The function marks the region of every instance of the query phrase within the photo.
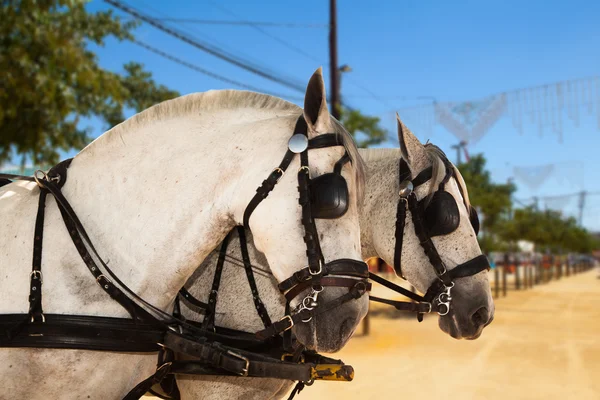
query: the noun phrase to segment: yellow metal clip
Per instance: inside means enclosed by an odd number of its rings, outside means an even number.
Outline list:
[[[354,371],[353,367],[349,365],[339,364],[318,364],[311,368],[311,379],[314,380],[342,381],[352,381],[354,377]]]

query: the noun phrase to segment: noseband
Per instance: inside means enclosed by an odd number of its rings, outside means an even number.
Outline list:
[[[447,159],[443,157],[446,173],[431,201],[430,205],[437,203],[437,208],[430,211],[426,205],[426,199],[419,201],[415,193],[417,188],[431,179],[433,167],[429,167],[421,172],[413,179],[408,165],[405,160],[401,158],[399,164],[399,198],[397,209],[395,237],[396,241],[394,257],[394,268],[397,275],[405,279],[401,269],[401,258],[407,211],[410,211],[415,233],[424,252],[433,268],[437,278],[432,282],[424,296],[417,295],[370,272],[370,279],[375,281],[416,301],[417,303],[401,302],[370,296],[370,300],[392,305],[399,309],[417,312],[418,321],[422,321],[424,313],[435,311],[441,316],[446,315],[450,312],[452,299],[451,290],[454,286],[454,281],[459,278],[471,276],[490,268],[489,263],[486,256],[482,254],[449,270],[442,260],[432,240],[433,236],[448,234],[458,228],[460,217],[455,201],[449,199],[450,195],[444,191],[445,185],[454,176],[454,168]],[[479,222],[475,209],[469,206],[470,220],[476,234],[479,228]],[[438,218],[444,212],[444,218]]]

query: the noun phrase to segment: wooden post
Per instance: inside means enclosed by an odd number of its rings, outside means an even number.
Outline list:
[[[503,297],[506,297],[507,293],[507,278],[506,280],[507,274],[507,268],[505,264],[503,267],[503,277],[502,281],[503,291]]]
[[[340,72],[338,67],[337,48],[337,19],[336,0],[330,0],[330,14],[329,39],[330,61],[330,84],[331,92],[330,90],[331,106],[331,115],[335,118],[339,120],[340,116],[340,103],[339,98],[340,94],[339,89],[339,82]]]
[[[499,266],[497,264],[494,269],[495,283],[494,287],[495,291],[495,298],[497,298],[499,297],[500,289],[499,270]]]
[[[515,289],[520,291],[521,287],[519,275],[519,268],[520,266],[518,261],[516,259],[514,264],[515,268]]]

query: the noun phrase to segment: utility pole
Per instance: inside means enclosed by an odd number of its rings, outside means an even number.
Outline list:
[[[460,164],[461,164],[461,150],[466,147],[467,143],[465,140],[461,141],[456,145],[452,145],[451,148],[456,150],[457,154],[457,165]]]
[[[330,0],[330,24],[329,39],[330,61],[330,92],[332,116],[339,120],[340,116],[339,87],[339,79],[340,73],[338,68],[337,49],[337,19],[336,0]]]
[[[582,226],[583,212],[585,205],[585,203],[586,191],[581,191],[579,197],[579,205],[578,203],[579,211],[579,225]]]

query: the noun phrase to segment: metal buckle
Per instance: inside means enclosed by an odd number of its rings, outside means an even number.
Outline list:
[[[313,272],[310,267],[308,269],[310,274],[314,276],[316,275],[320,275],[322,272],[322,262],[323,261],[319,260],[319,270],[317,272]]]
[[[429,305],[429,311],[428,309],[427,313],[431,313],[432,309],[432,304],[430,302],[426,302],[428,303],[424,303]]]
[[[35,275],[39,275],[40,284],[41,283],[43,283],[43,277],[42,272],[38,270],[35,270],[30,273],[30,277]]]
[[[309,174],[310,176],[310,171],[308,166],[301,166],[298,170],[298,172],[300,172],[304,170],[308,176]]]
[[[295,354],[291,353],[283,353],[281,357],[281,361],[287,362],[291,362],[298,363],[293,360],[294,356],[295,358]],[[300,354],[300,358],[299,362],[304,364],[305,360],[304,354]],[[287,359],[289,358],[290,360],[288,361]]]
[[[290,324],[287,328],[283,330],[283,332],[288,330],[292,328],[294,326],[294,322],[291,316],[290,315],[286,315],[277,322],[281,322],[286,319],[289,319]]]
[[[249,362],[249,359],[237,353],[230,351],[232,350],[227,350],[227,354],[228,354],[243,361],[245,361],[245,367],[239,375],[244,377],[248,376],[250,360]]]
[[[281,175],[277,178],[276,183],[278,183],[280,179],[284,176],[285,172],[284,170],[278,167],[274,169],[273,172],[279,172]]]
[[[42,323],[45,323],[46,322],[45,317],[43,313],[39,314],[41,315]],[[33,323],[34,321],[34,316],[31,316],[30,322]],[[43,336],[41,333],[40,335],[36,335],[39,336]],[[31,334],[30,336],[32,336]]]

